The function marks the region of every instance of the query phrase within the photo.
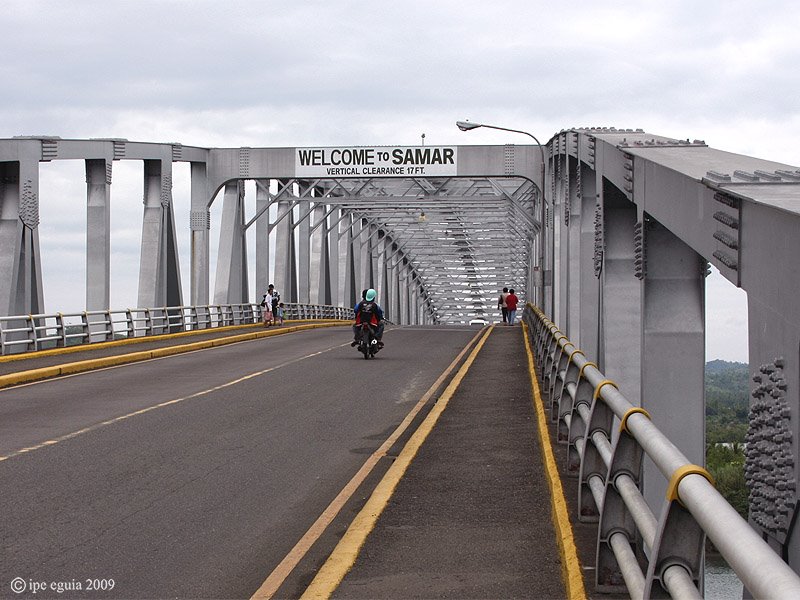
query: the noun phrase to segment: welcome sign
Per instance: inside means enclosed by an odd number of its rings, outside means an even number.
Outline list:
[[[430,146],[396,147],[390,146],[362,147],[297,148],[295,159],[295,177],[343,177],[418,176],[456,176],[457,154],[457,147]]]

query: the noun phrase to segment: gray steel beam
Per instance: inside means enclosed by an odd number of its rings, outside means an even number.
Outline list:
[[[179,264],[172,199],[172,164],[170,160],[144,160],[144,208],[140,264],[138,306],[149,307],[179,306],[183,305]]]
[[[16,161],[0,162],[0,276],[5,285],[0,285],[0,311],[6,315],[40,313],[44,311],[44,301],[38,231],[39,219],[39,173],[38,156],[39,144],[29,142],[21,145]]]
[[[209,198],[207,168],[205,162],[192,162],[190,168],[191,202],[190,224],[191,242],[191,303],[197,307],[209,304],[210,236],[210,218],[209,207],[214,198]]]
[[[86,286],[86,309],[90,311],[95,310],[106,310],[110,308],[110,288],[111,236],[110,217],[111,213],[110,194],[112,175],[112,163],[110,159],[89,159],[85,161],[87,189]]]
[[[255,276],[256,280],[256,300],[260,299],[266,291],[271,280],[270,275],[270,239],[269,208],[273,202],[269,190],[269,180],[258,180],[256,184],[256,209],[257,217],[255,222],[256,254]]]
[[[239,181],[226,184],[224,193],[215,283],[214,304],[234,304],[248,301],[249,290],[246,243],[244,226],[245,222],[245,213],[244,201],[245,193],[244,182]]]

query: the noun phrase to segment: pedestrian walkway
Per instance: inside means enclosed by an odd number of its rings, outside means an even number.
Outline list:
[[[469,370],[400,481],[349,572],[334,591],[333,598],[565,598],[567,594],[551,511],[550,490],[545,476],[522,327],[495,327]]]

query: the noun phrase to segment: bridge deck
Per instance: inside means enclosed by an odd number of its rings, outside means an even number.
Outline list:
[[[365,597],[491,597],[560,598],[566,595],[551,513],[548,485],[545,480],[521,327],[497,327],[492,332],[400,481],[361,550],[352,569],[334,590],[334,597],[348,598]],[[338,520],[324,548],[316,548],[286,580],[275,597],[299,597],[307,587],[351,519]],[[569,480],[564,479],[574,532],[588,592],[592,590],[595,527],[577,525]],[[393,364],[399,356],[388,354],[375,362],[374,369]],[[15,362],[15,369],[32,368],[48,358]],[[363,499],[372,493],[373,480],[358,493]],[[560,467],[564,462],[559,446],[553,446]],[[389,457],[400,451],[405,439],[389,452]],[[346,348],[343,357],[349,365],[352,349]],[[341,516],[356,514],[359,507],[355,505]],[[400,333],[391,332],[392,341],[400,342]],[[406,350],[424,354],[425,346]],[[139,587],[129,580],[128,594]],[[192,341],[173,338],[171,344]],[[122,351],[110,348],[101,354]],[[249,581],[259,581],[255,572]],[[138,350],[135,344],[126,351]]]

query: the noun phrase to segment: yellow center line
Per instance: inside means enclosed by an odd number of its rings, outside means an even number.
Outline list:
[[[338,345],[303,356],[288,361],[241,377],[236,379],[195,393],[182,397],[166,401],[132,412],[96,423],[76,431],[24,448],[14,451],[4,456],[0,456],[0,463],[11,458],[69,440],[86,433],[162,408],[213,393],[276,370],[348,345],[350,343]]]
[[[355,562],[362,546],[373,529],[402,477],[446,407],[492,331],[494,326],[489,326],[483,333],[482,337],[422,423],[412,435],[398,456],[379,483],[363,508],[356,517],[341,540],[300,599],[322,598],[326,599],[331,596]]]
[[[539,438],[547,480],[551,494],[551,511],[561,558],[562,572],[568,599],[573,600],[584,600],[586,596],[582,573],[563,489],[551,445],[547,419],[534,366],[534,360],[529,341],[529,329],[523,321],[524,336],[529,375],[533,392],[533,401],[539,432]]]

